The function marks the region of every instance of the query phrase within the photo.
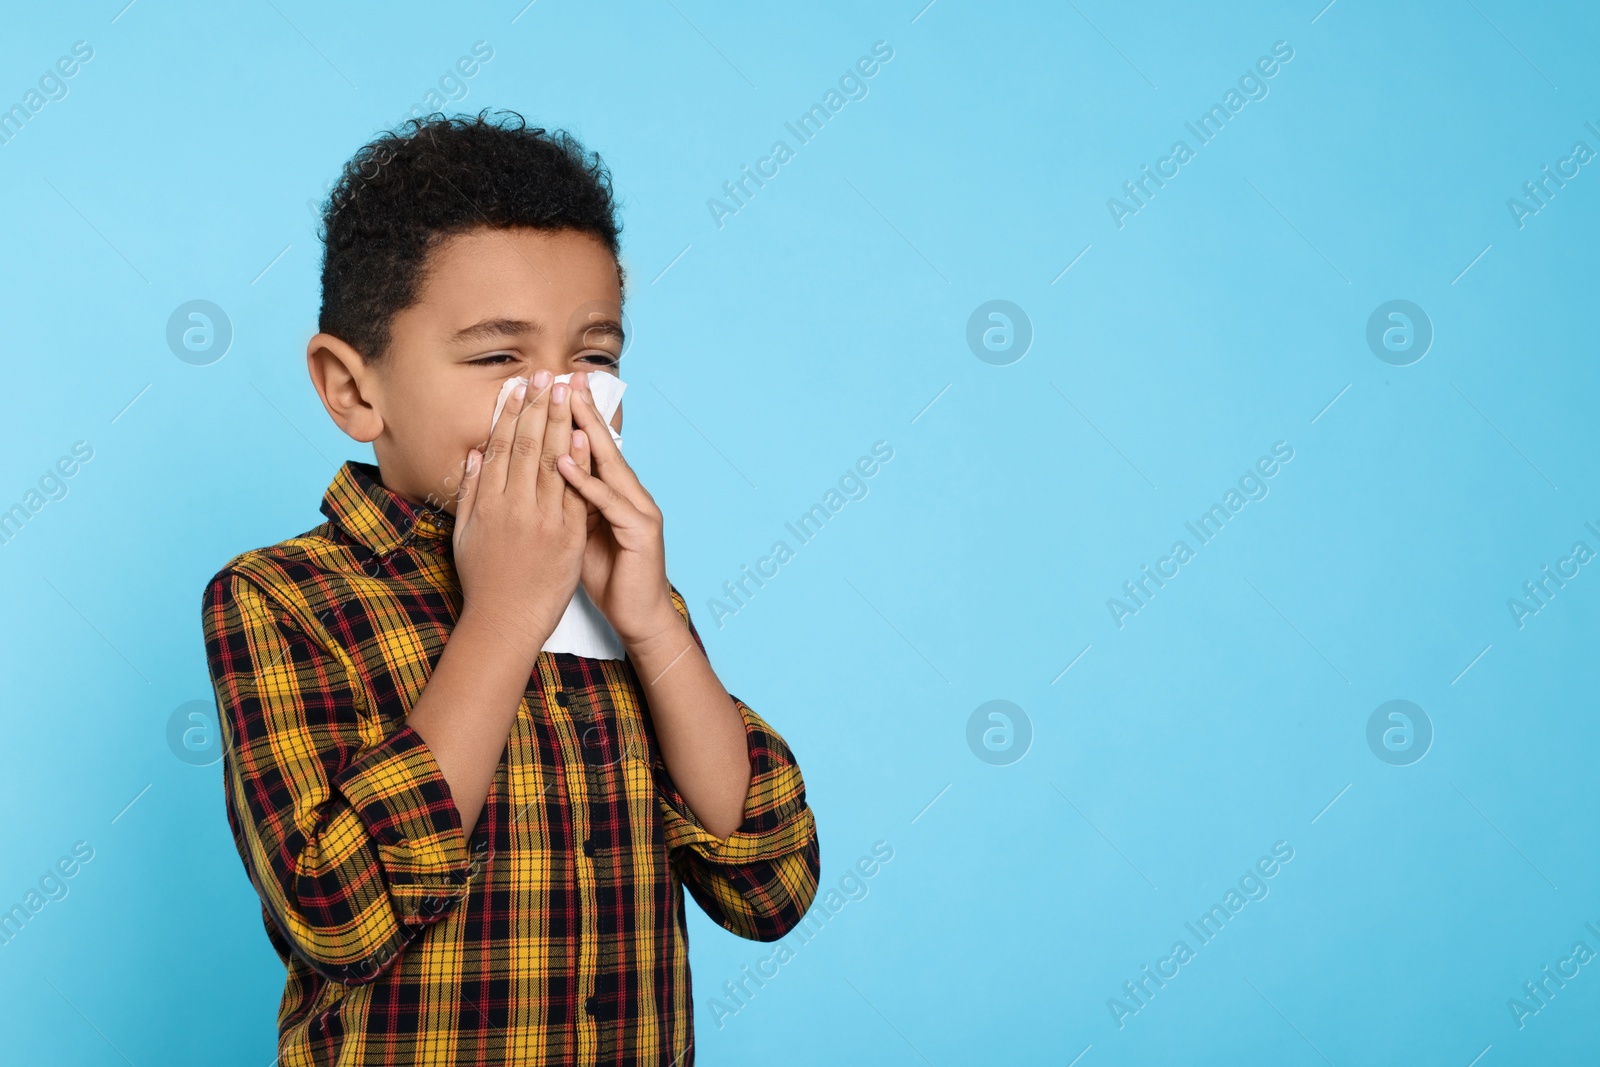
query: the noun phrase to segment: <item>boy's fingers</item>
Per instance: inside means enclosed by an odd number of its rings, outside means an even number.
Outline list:
[[[481,453],[475,447],[467,455],[464,474],[457,500],[456,519],[456,528],[459,529],[471,515],[476,497],[482,468]]]
[[[516,388],[508,398],[493,429],[480,462],[480,467],[493,466],[489,484],[494,492],[503,493],[508,483],[509,463],[511,445],[516,429],[517,417],[524,403],[526,385]]]
[[[539,504],[551,514],[559,513],[567,503],[565,499],[567,486],[557,466],[558,457],[568,454],[571,444],[571,405],[572,389],[568,382],[556,382],[551,386],[536,493]]]
[[[607,373],[603,371],[596,371],[574,377],[575,383],[581,378],[581,391],[585,400],[598,412],[598,408],[595,403],[592,389],[589,380],[593,375]],[[613,424],[619,422],[621,415],[620,400],[618,407],[613,413],[612,418],[605,421],[614,431],[620,428]]]
[[[560,472],[580,495],[599,510],[604,518],[615,528],[628,528],[638,518],[639,512],[633,503],[607,483],[581,469],[572,456],[561,456],[558,462]]]
[[[516,427],[511,446],[511,468],[507,473],[507,493],[525,494],[529,499],[537,499],[541,455],[548,416],[551,390],[549,372],[539,371],[530,383],[524,407],[516,419]]]
[[[592,472],[592,456],[588,444],[587,434],[582,429],[573,429],[570,453],[580,468],[587,472]]]
[[[571,431],[572,445],[571,451],[567,455],[557,457],[557,477],[563,478],[563,485],[566,490],[564,500],[568,521],[586,526],[588,513],[597,509],[583,495],[567,485],[565,475],[561,473],[560,468],[563,463],[571,463],[581,470],[587,472],[588,457],[587,436],[581,429]]]
[[[577,425],[586,432],[589,439],[594,471],[598,477],[615,486],[636,505],[641,505],[646,494],[641,484],[612,439],[609,428],[594,407],[591,394],[585,389],[578,394],[572,406]]]
[[[588,436],[583,430],[574,429],[572,433],[572,446],[570,454],[580,470],[586,473],[592,473],[592,455],[588,443]],[[598,510],[579,494],[573,494],[583,501],[585,514]]]

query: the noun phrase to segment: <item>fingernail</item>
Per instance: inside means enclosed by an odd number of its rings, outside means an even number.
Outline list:
[[[520,401],[524,396],[526,392],[527,386],[525,383],[519,383],[515,388],[513,392],[513,397]]]
[[[532,381],[535,388],[541,390],[547,386],[553,377],[550,372],[543,370],[539,370],[534,376]]]
[[[583,448],[587,442],[586,436],[582,430],[574,430],[572,437],[572,443],[575,448]]]
[[[552,398],[553,402],[559,404],[565,400],[569,391],[567,383],[557,383],[554,388],[552,394]]]

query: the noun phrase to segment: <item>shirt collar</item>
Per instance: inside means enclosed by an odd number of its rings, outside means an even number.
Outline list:
[[[445,512],[433,512],[431,519],[423,515],[424,507],[405,500],[383,485],[378,468],[372,464],[351,460],[340,466],[325,494],[319,510],[354,540],[376,555],[384,555],[407,543],[433,542],[437,544],[451,540],[455,516]]]

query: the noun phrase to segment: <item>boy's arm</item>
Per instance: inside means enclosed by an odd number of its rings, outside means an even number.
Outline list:
[[[775,941],[799,923],[814,899],[820,872],[820,850],[814,816],[807,803],[801,770],[784,740],[744,702],[729,695],[742,720],[751,775],[740,824],[725,838],[706,829],[683,798],[663,759],[654,769],[669,852],[679,864],[685,885],[708,916],[739,936],[758,941]],[[704,647],[681,595],[674,587],[670,596],[696,647],[690,654],[704,657]],[[652,687],[645,678],[647,699]]]
[[[263,588],[229,570],[209,584],[202,602],[207,658],[218,703],[225,755],[225,784],[247,846],[246,867],[267,911],[299,955],[325,978],[355,985],[375,979],[414,937],[467,893],[473,867],[457,808],[432,750],[409,725],[384,737],[381,722],[351,683],[352,670],[344,654],[313,639]]]

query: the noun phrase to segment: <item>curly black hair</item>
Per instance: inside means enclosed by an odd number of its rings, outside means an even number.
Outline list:
[[[570,229],[593,234],[618,257],[620,232],[610,174],[597,153],[587,154],[579,141],[565,131],[528,127],[521,114],[503,110],[516,124],[489,121],[487,107],[476,116],[432,114],[407,121],[362,147],[347,163],[322,206],[318,236],[324,245],[319,329],[351,344],[368,364],[381,363],[389,347],[392,318],[419,298],[429,252],[445,238],[482,227],[526,227],[547,230]],[[618,259],[619,287],[626,280]]]

